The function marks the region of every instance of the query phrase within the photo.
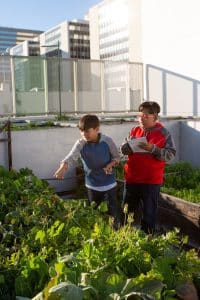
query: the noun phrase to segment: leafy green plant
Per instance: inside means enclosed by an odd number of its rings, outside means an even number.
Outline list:
[[[63,299],[93,300],[114,299],[124,300],[129,299],[169,299],[175,295],[175,288],[180,282],[193,281],[198,287],[200,265],[200,261],[195,250],[185,251],[183,247],[187,240],[179,238],[178,229],[159,236],[152,237],[133,227],[130,222],[116,231],[112,226],[112,221],[106,213],[106,204],[102,203],[97,210],[85,200],[63,200],[56,195],[53,189],[49,187],[47,183],[34,176],[31,170],[25,169],[9,172],[0,166],[1,209],[0,230],[0,296],[1,300],[13,299],[17,296],[26,297],[42,297],[46,300]]]
[[[200,203],[200,168],[195,168],[188,162],[181,161],[176,163],[169,165],[166,166],[165,171],[164,183],[162,187],[162,191],[165,193],[196,203]]]

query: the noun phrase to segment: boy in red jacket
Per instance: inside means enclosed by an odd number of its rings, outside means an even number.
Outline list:
[[[139,126],[134,127],[130,132],[127,141],[122,145],[121,150],[122,154],[128,155],[128,159],[124,167],[125,175],[125,183],[124,204],[128,204],[128,212],[136,212],[140,203],[142,207],[142,213],[141,228],[144,232],[152,234],[155,230],[157,206],[160,193],[160,187],[163,182],[163,175],[166,162],[170,162],[174,158],[176,151],[175,145],[171,135],[167,129],[158,121],[158,115],[160,111],[160,107],[159,104],[153,101],[146,101],[140,104],[138,116]]]

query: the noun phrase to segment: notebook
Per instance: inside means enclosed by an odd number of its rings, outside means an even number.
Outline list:
[[[128,143],[131,148],[133,152],[149,152],[139,147],[139,143],[142,142],[147,143],[147,141],[146,137],[142,137],[138,138],[134,138],[130,140],[128,140]]]

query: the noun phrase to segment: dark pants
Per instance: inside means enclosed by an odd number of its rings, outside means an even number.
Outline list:
[[[87,188],[88,199],[90,203],[91,202],[93,201],[96,203],[96,207],[98,207],[99,206],[101,202],[106,201],[108,204],[108,214],[116,218],[117,214],[117,206],[116,204],[117,188],[115,187],[111,189],[106,191],[98,191],[90,189]]]
[[[160,185],[156,184],[125,184],[124,195],[124,204],[128,204],[128,213],[133,212],[135,216],[134,215],[134,219],[137,219],[137,213],[141,212],[142,213],[141,220],[141,228],[144,232],[149,233],[153,233],[155,229],[156,222],[156,218],[159,196],[160,198]]]

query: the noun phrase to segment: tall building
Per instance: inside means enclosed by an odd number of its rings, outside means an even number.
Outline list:
[[[142,51],[141,45],[142,41],[141,18],[141,0],[105,0],[89,9],[90,32],[91,54],[91,59],[102,59],[116,61],[121,61],[140,62],[142,59]]]
[[[40,35],[40,47],[41,55],[50,56],[59,56],[65,58],[71,58],[90,59],[90,51],[89,28],[89,22],[85,20],[74,20],[72,21],[65,21],[52,28]]]
[[[24,29],[5,27],[0,27],[0,55],[3,55],[10,52],[9,51],[8,49],[12,47],[21,43],[26,40],[31,40],[35,38],[35,37],[39,35],[44,31],[32,30]]]
[[[127,105],[126,103],[130,103],[128,109],[136,109],[143,96],[141,87],[142,85],[141,76],[137,76],[142,73],[142,25],[141,15],[142,1],[140,0],[104,0],[89,9],[90,39],[91,60],[105,60],[104,65],[104,82],[106,102],[108,105],[108,110],[113,106],[117,106],[117,101],[124,104],[124,109],[126,109]],[[130,63],[132,62],[137,62],[137,65]]]

